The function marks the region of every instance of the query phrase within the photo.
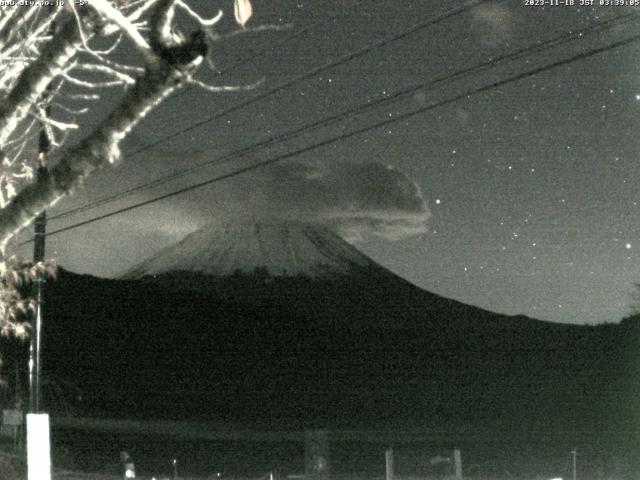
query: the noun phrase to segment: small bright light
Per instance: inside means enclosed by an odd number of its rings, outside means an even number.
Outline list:
[[[625,248],[628,250],[632,248],[632,245],[630,243],[626,243]]]
[[[20,324],[20,323],[16,325],[15,330],[15,335],[20,338],[21,337],[26,333],[26,328],[25,330],[24,324]]]
[[[436,199],[436,204],[439,204],[437,205],[441,204],[441,200],[440,199]]]
[[[640,100],[640,94],[636,94],[635,97],[636,100]]]

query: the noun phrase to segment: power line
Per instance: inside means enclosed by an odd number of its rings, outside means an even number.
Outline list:
[[[468,0],[464,4],[436,17],[416,25],[395,35],[385,38],[354,51],[294,78],[279,84],[259,95],[226,109],[217,112],[211,116],[195,123],[179,131],[175,132],[156,141],[143,146],[128,155],[131,157],[155,147],[160,144],[177,137],[228,114],[245,107],[274,94],[282,90],[331,68],[350,62],[374,49],[381,48],[388,44],[402,39],[418,31],[463,13],[489,0]],[[64,212],[49,219],[51,220],[87,209],[83,207],[78,207],[72,211]],[[135,187],[123,194],[132,193],[139,190]],[[116,198],[98,201],[101,205]]]
[[[384,104],[398,101],[410,95],[430,87],[460,79],[475,73],[485,71],[501,63],[518,59],[530,54],[581,39],[586,35],[619,25],[621,21],[636,20],[639,14],[629,13],[596,23],[576,33],[564,34],[540,43],[535,44],[435,79],[428,82],[406,88],[387,96],[376,99],[295,129],[269,138],[254,144],[229,153],[221,157],[201,163],[185,169],[133,187],[90,203],[71,209],[51,217],[50,220],[62,218],[84,211],[90,210],[128,196],[166,183],[185,176],[205,167],[221,164],[277,143],[281,143],[297,137],[306,132],[319,128],[326,127],[332,124]]]
[[[47,237],[64,232],[151,204],[215,183],[286,160],[340,141],[346,140],[363,133],[378,129],[396,122],[408,119],[425,112],[499,87],[534,76],[543,72],[586,59],[605,52],[631,44],[640,40],[640,34],[616,42],[581,53],[565,59],[556,61],[546,65],[529,70],[460,94],[384,121],[358,129],[352,131],[339,136],[330,138],[285,154],[203,181],[148,200],[144,201],[62,228],[49,232]],[[29,243],[34,240],[30,240],[22,243]]]
[[[177,137],[226,115],[250,105],[325,71],[356,59],[375,49],[379,49],[389,44],[407,37],[419,31],[465,12],[489,0],[467,0],[464,4],[436,17],[416,25],[399,33],[364,46],[353,52],[344,55],[335,60],[331,61],[279,84],[258,95],[238,104],[219,111],[207,118],[194,123],[187,127],[146,145],[132,152],[129,156],[133,156],[153,148],[160,144]]]

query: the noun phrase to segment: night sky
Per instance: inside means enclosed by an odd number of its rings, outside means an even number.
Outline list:
[[[630,312],[635,282],[640,282],[640,165],[637,158],[640,145],[640,41],[472,95],[463,94],[523,72],[640,34],[640,18],[611,19],[640,11],[628,7],[526,6],[524,1],[492,1],[404,37],[140,153],[139,149],[312,69],[462,5],[461,1],[375,0],[367,1],[253,0],[255,15],[247,26],[292,24],[287,31],[233,36],[215,45],[212,56],[218,72],[202,75],[209,83],[239,85],[265,79],[255,92],[214,94],[191,88],[174,95],[139,126],[123,147],[123,163],[94,175],[73,197],[57,204],[51,215],[247,146],[277,134],[416,85],[425,83],[565,34],[569,40],[542,51],[421,90],[327,128],[319,128],[296,139],[221,165],[214,165],[167,184],[49,224],[50,231],[220,174],[457,96],[461,99],[384,127],[306,153],[274,168],[267,168],[51,237],[47,253],[68,269],[104,276],[117,275],[152,253],[208,222],[245,215],[313,217],[317,221],[340,218],[339,230],[376,261],[431,292],[494,311],[570,323],[617,321]],[[228,14],[219,31],[233,31],[232,2],[200,1],[192,3],[203,13],[213,14],[218,5]],[[83,132],[96,123],[119,91],[105,95],[98,113],[83,117]],[[319,179],[330,198],[307,197],[306,182]],[[390,166],[386,174],[375,175],[381,165]]]

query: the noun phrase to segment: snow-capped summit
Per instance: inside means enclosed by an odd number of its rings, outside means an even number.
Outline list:
[[[127,279],[138,279],[146,276],[185,271],[218,276],[225,276],[240,273],[250,274],[260,269],[274,276],[291,276],[302,275],[312,278],[318,278],[351,273],[355,270],[377,266],[374,262],[327,228],[302,222],[275,221],[241,222],[234,224],[212,224],[190,234],[179,242],[166,248],[128,271],[122,278]]]

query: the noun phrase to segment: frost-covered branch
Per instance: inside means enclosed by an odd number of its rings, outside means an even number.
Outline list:
[[[38,9],[18,8],[12,8],[8,11],[14,10],[14,12],[8,12],[6,15],[6,22],[3,22],[0,33],[5,42],[9,42],[12,41],[31,19],[38,14]]]
[[[27,264],[9,255],[7,246],[17,232],[31,223],[38,214],[74,189],[86,176],[119,158],[121,142],[134,127],[167,96],[182,85],[192,83],[212,93],[254,89],[259,83],[236,87],[211,85],[194,77],[206,58],[210,43],[225,37],[212,31],[222,16],[222,11],[210,18],[197,12],[184,0],[93,0],[81,8],[75,2],[67,2],[67,7],[0,9],[0,334],[13,333],[20,336],[28,334],[28,324],[23,321],[31,307],[30,301],[22,298],[20,285],[33,280],[40,272],[54,268],[49,263]],[[245,32],[254,31],[244,27],[252,14],[251,0],[234,0],[234,16]],[[82,131],[77,116],[97,110],[109,112],[93,131]],[[122,97],[107,109],[101,94],[104,89],[113,86],[123,87]],[[136,63],[128,64],[117,59],[118,52],[126,48],[134,48],[141,53]],[[82,132],[79,139],[73,146],[66,145],[68,131]],[[36,180],[33,175],[35,158],[41,167],[45,161],[56,164],[48,169],[40,169]],[[197,28],[189,35],[181,34],[195,24]],[[37,145],[45,149],[36,156]]]
[[[238,86],[224,85],[211,85],[196,79],[191,78],[187,79],[187,83],[194,85],[206,91],[214,93],[227,92],[231,92],[248,91],[253,90],[259,87],[263,82],[263,80],[258,81],[251,84]]]
[[[176,43],[171,31],[170,22],[173,16],[174,4],[172,0],[160,0],[152,17],[151,32],[153,55],[153,61],[148,65],[144,73],[126,93],[120,103],[102,123],[78,145],[62,153],[60,161],[51,171],[47,178],[30,185],[23,189],[6,208],[0,210],[0,237],[3,247],[14,233],[30,222],[41,210],[54,203],[74,188],[80,180],[101,166],[115,161],[120,155],[119,144],[129,131],[152,109],[184,81],[190,78],[208,51],[207,45],[201,32],[194,33],[189,40],[182,43]]]
[[[59,32],[44,48],[38,59],[24,69],[13,87],[0,105],[0,145],[4,144],[16,130],[21,122],[28,114],[30,108],[38,102],[51,82],[60,74],[69,60],[73,57],[81,42],[80,26],[72,19],[68,19]],[[92,15],[85,15],[82,20],[85,30],[92,32],[99,26],[99,19]]]
[[[90,5],[105,17],[109,19],[116,24],[122,31],[143,54],[146,57],[151,54],[151,49],[147,42],[133,23],[107,0],[91,0]]]
[[[217,15],[209,19],[205,19],[198,14],[190,8],[188,4],[181,0],[176,0],[176,4],[190,16],[196,20],[201,26],[205,27],[209,27],[213,26],[219,22],[223,15],[222,9],[221,11],[220,9]]]

